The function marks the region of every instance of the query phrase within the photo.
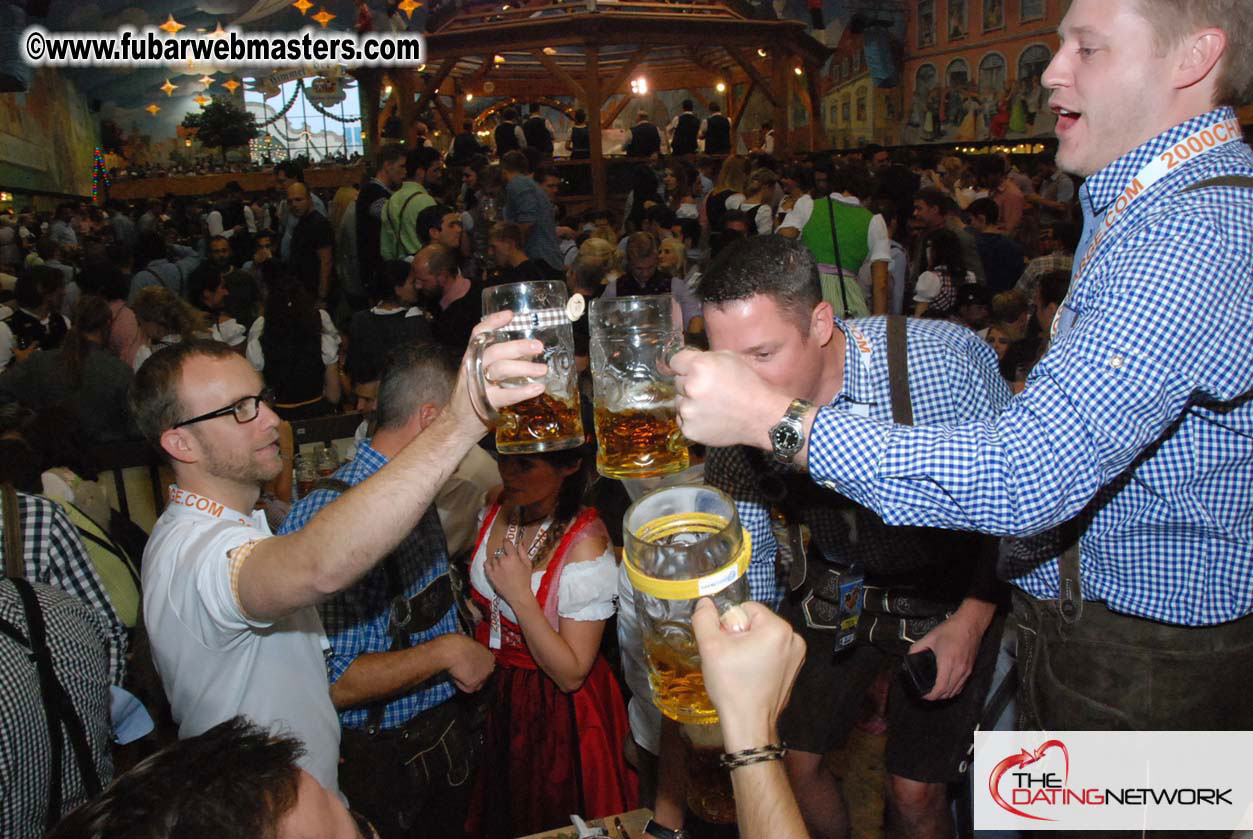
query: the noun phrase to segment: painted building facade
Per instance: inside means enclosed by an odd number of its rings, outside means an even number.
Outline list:
[[[898,85],[887,87],[877,85],[872,75],[863,34],[846,28],[828,65],[821,111],[823,131],[831,148],[840,149],[855,148],[871,143],[893,145],[902,142],[902,88]]]
[[[909,5],[905,39],[904,84],[904,120],[900,143],[942,143],[1016,139],[1051,135],[1056,120],[1047,107],[1048,93],[1039,80],[1059,45],[1057,31],[1067,0],[914,0]]]

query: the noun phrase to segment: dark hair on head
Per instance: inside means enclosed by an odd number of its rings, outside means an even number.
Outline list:
[[[685,99],[681,101],[681,106],[684,111],[691,111],[694,107],[694,103],[692,99]]]
[[[193,338],[160,348],[141,365],[130,384],[128,405],[141,433],[158,452],[164,453],[160,445],[161,434],[185,418],[178,391],[183,365],[192,356],[204,356],[212,358],[238,358],[238,353],[226,344],[209,339]]]
[[[441,158],[440,152],[436,149],[428,146],[419,146],[404,154],[406,178],[413,179],[419,169],[426,171],[431,168],[434,163],[438,162]],[[392,146],[399,151],[404,152],[400,146]],[[384,160],[380,155],[380,165]]]
[[[644,220],[657,224],[666,230],[669,230],[675,222],[676,216],[674,211],[668,206],[664,204],[655,204],[644,210],[643,216]]]
[[[680,229],[683,239],[690,239],[694,246],[699,243],[702,231],[698,220],[689,218],[680,218],[675,221],[673,226],[677,225]]]
[[[709,110],[714,113],[720,112],[720,106],[719,102],[715,100],[711,100],[709,103]]]
[[[765,235],[736,240],[727,244],[704,273],[697,294],[702,303],[715,305],[742,300],[758,295],[768,295],[782,311],[793,318],[803,335],[807,335],[814,308],[822,302],[817,265],[807,247],[802,242],[775,235]]]
[[[564,478],[558,491],[553,515],[554,527],[550,529],[546,547],[555,547],[563,536],[566,528],[579,513],[584,504],[593,474],[594,458],[592,454],[593,448],[585,444],[574,448],[557,451],[517,455],[501,455],[502,462],[505,457],[516,458],[526,458],[543,461],[556,470],[577,466],[576,470]]]
[[[875,186],[874,180],[864,165],[854,162],[844,162],[834,168],[829,179],[829,188],[833,191],[850,194],[864,200],[868,199],[873,195]]]
[[[422,209],[418,214],[415,221],[418,238],[424,245],[429,244],[432,240],[430,233],[431,229],[441,229],[443,225],[445,216],[456,211],[451,207],[441,203],[436,203]]]
[[[522,151],[515,149],[505,153],[500,159],[500,166],[506,171],[516,174],[530,174],[531,168],[526,156]]]
[[[928,205],[937,208],[945,213],[950,212],[950,208],[954,206],[954,202],[952,198],[942,191],[934,187],[928,187],[919,190],[915,195],[915,199],[919,200]]]
[[[50,236],[45,235],[36,240],[35,251],[39,258],[45,261],[53,259],[61,250],[60,244]]]
[[[298,763],[305,750],[295,738],[277,736],[241,717],[235,717],[196,736],[174,742],[118,777],[100,796],[74,809],[54,828],[47,839],[180,839],[184,837],[231,837],[235,839],[273,839],[278,836],[280,822],[296,804],[301,778]]]
[[[264,309],[264,327],[260,340],[263,351],[279,343],[302,343],[316,345],[320,339],[322,323],[314,296],[300,279],[287,266],[280,266],[269,260],[262,268],[266,293]]]
[[[1040,302],[1045,306],[1052,304],[1060,305],[1067,295],[1071,280],[1071,272],[1066,270],[1059,270],[1046,273],[1041,276],[1039,283]]]
[[[138,271],[145,268],[150,262],[165,258],[167,251],[165,240],[160,232],[154,230],[141,233],[138,238],[135,255],[134,266]]]
[[[198,270],[191,273],[188,279],[187,298],[191,305],[202,311],[209,312],[209,308],[204,301],[204,293],[209,292],[216,292],[226,282],[223,274],[216,270]]]
[[[586,113],[584,109],[580,108],[575,110],[574,115],[574,121],[577,123],[583,123],[586,119]]]
[[[930,248],[930,254],[927,264],[928,268],[942,267],[946,269],[954,285],[959,286],[964,283],[967,270],[960,238],[952,231],[942,227],[926,234],[924,241],[924,253]]]
[[[72,325],[63,342],[62,349],[62,358],[70,382],[75,388],[82,384],[84,362],[93,344],[88,336],[99,336],[107,340],[113,318],[111,308],[103,297],[95,295],[83,295],[76,303],[73,310]]]
[[[532,173],[532,178],[538,183],[542,184],[545,179],[552,177],[561,178],[560,174],[555,167],[548,165],[542,165],[535,168]]]
[[[512,107],[506,107],[501,113],[502,119],[505,121],[512,121],[518,119],[518,111]]]
[[[462,123],[462,128],[463,132],[469,132],[473,130],[473,120],[465,119]]]
[[[812,189],[813,185],[812,169],[799,163],[792,163],[784,166],[781,173],[781,178],[794,181],[803,192],[808,192]]]
[[[397,300],[396,289],[406,283],[411,271],[411,265],[403,260],[388,260],[383,262],[381,270],[372,279],[370,292],[372,298],[379,302],[393,302]]]
[[[304,182],[303,170],[299,165],[292,161],[283,161],[274,166],[275,175],[281,173],[288,178],[300,182]]]
[[[988,225],[995,225],[999,220],[1000,211],[998,206],[994,200],[987,197],[983,197],[975,200],[968,205],[966,212],[971,216],[979,216],[983,218]]]
[[[30,309],[38,308],[47,296],[55,292],[64,286],[64,274],[59,270],[49,266],[39,265],[27,268],[19,274],[15,287],[15,294],[17,305]]]
[[[15,401],[2,401],[0,405],[0,437],[11,435],[25,437],[35,422],[36,414],[33,410]]]
[[[458,370],[459,358],[448,349],[436,343],[414,340],[394,346],[385,356],[379,376],[379,385],[375,415],[378,429],[398,428],[404,426],[423,404],[432,403],[442,406],[449,400]]]

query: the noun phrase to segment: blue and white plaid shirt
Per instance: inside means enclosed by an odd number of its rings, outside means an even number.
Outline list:
[[[1075,518],[1080,527],[1082,594],[1119,612],[1184,625],[1212,625],[1253,613],[1253,243],[1253,190],[1219,186],[1184,194],[1186,186],[1220,176],[1253,176],[1253,151],[1236,142],[1185,162],[1140,196],[1106,237],[1067,299],[1075,319],[1028,378],[1026,390],[993,422],[910,429],[823,408],[810,436],[809,471],[894,524],[930,525],[1022,536],[1040,533]],[[1172,128],[1093,175],[1080,190],[1088,239],[1094,224],[1147,162],[1203,126],[1235,115],[1222,107]],[[1011,573],[1014,583],[1038,598],[1057,597],[1057,562],[1041,558],[1036,566]]]
[[[994,353],[982,339],[966,328],[945,321],[912,319],[907,321],[908,364],[911,402],[916,424],[952,424],[965,421],[991,422],[1010,400],[1011,392],[999,373]],[[706,483],[728,492],[736,501],[741,523],[752,536],[752,559],[747,573],[751,598],[777,608],[785,592],[784,580],[776,580],[775,563],[777,543],[770,525],[771,502],[762,497],[753,465],[735,449],[712,449],[705,467]],[[872,418],[875,422],[891,422],[892,413],[887,357],[886,317],[872,317],[851,321],[869,343],[868,367],[847,323],[835,321],[845,334],[847,342],[843,387],[824,412]],[[852,531],[849,542],[842,546],[848,560],[859,560],[858,552],[881,550],[882,541]],[[896,534],[898,547],[903,536]]]
[[[328,674],[332,684],[338,680],[359,655],[389,651],[391,639],[388,629],[391,612],[386,573],[381,562],[355,584],[317,607],[331,647],[328,659]],[[395,549],[402,575],[406,583],[405,596],[410,598],[449,570],[443,532],[433,503],[417,525]],[[455,689],[449,680],[444,680],[430,688],[412,691],[386,704],[382,724],[385,729],[403,725],[420,713],[440,705],[454,694]],[[359,445],[354,459],[340,468],[333,477],[355,487],[386,465],[387,460],[365,440]],[[317,489],[295,504],[280,529],[279,535],[300,529],[319,511],[338,497],[336,493]],[[411,634],[411,641],[415,646],[446,634],[459,632],[455,608],[451,608],[439,622],[426,632]],[[368,722],[370,705],[339,712],[340,722],[345,728],[363,728]]]

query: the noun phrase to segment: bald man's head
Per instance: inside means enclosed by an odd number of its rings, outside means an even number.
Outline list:
[[[288,184],[286,189],[287,207],[290,212],[297,217],[302,217],[307,213],[310,206],[310,201],[308,188],[303,182],[293,181]]]

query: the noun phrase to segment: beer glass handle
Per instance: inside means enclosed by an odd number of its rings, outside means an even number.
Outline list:
[[[471,341],[466,362],[467,366],[466,375],[472,404],[481,419],[494,426],[500,424],[501,416],[491,404],[487,396],[483,354],[491,339],[493,332],[482,332],[475,336]]]

